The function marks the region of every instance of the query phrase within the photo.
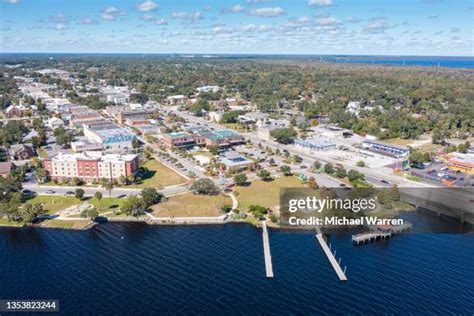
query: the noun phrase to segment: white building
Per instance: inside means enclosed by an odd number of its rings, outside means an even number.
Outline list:
[[[47,125],[51,130],[55,130],[56,128],[63,127],[64,125],[64,123],[62,119],[55,117],[53,117],[48,120]]]
[[[222,89],[218,86],[213,86],[207,85],[209,86],[205,86],[199,87],[196,89],[199,93],[204,92],[212,92],[214,93],[219,91]]]
[[[182,95],[175,95],[167,97],[167,103],[170,105],[177,105],[184,104],[186,103],[188,99],[186,96]]]
[[[358,117],[360,112],[360,102],[356,101],[352,101],[350,102],[349,102],[346,108],[346,112],[350,113]]]

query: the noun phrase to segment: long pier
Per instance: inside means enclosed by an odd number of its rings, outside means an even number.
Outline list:
[[[316,237],[323,250],[337,275],[340,281],[347,281],[347,278],[345,274],[345,268],[344,271],[342,270],[339,263],[334,256],[327,244],[322,234],[317,232]]]
[[[270,248],[270,246],[268,232],[266,221],[262,221],[262,233],[263,239],[264,255],[265,261],[266,277],[268,278],[272,278],[274,277],[272,263]]]

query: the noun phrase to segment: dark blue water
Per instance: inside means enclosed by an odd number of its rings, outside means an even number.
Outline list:
[[[275,277],[272,281],[265,277],[261,230],[247,225],[201,226],[149,226],[141,224],[108,224],[95,227],[89,231],[71,231],[31,229],[0,229],[0,299],[59,299],[62,313],[67,314],[212,314],[309,314],[460,314],[471,315],[474,310],[474,238],[470,235],[410,234],[396,237],[387,242],[380,242],[357,247],[351,244],[349,235],[337,235],[330,238],[347,267],[348,282],[340,283],[312,234],[297,234],[270,230],[270,238]]]
[[[407,66],[437,67],[458,68],[474,68],[474,57],[429,57],[423,56],[419,57],[411,56],[329,56],[323,60],[331,62],[342,63],[376,64],[377,65]]]

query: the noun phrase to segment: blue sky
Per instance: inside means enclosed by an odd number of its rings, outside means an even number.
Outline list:
[[[474,56],[474,0],[219,0],[165,0],[130,0],[82,0],[78,1],[54,0],[0,0],[1,33],[0,46],[1,52],[94,52],[99,53],[116,52],[149,53],[255,53],[294,54],[367,54],[390,55],[451,55]]]

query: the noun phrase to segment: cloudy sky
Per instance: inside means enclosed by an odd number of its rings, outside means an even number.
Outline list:
[[[222,53],[361,54],[402,55],[474,55],[474,0],[209,0],[155,0],[145,1],[123,0],[83,0],[77,1],[55,0],[0,0],[1,35],[0,48],[1,52],[86,52],[183,53]]]

